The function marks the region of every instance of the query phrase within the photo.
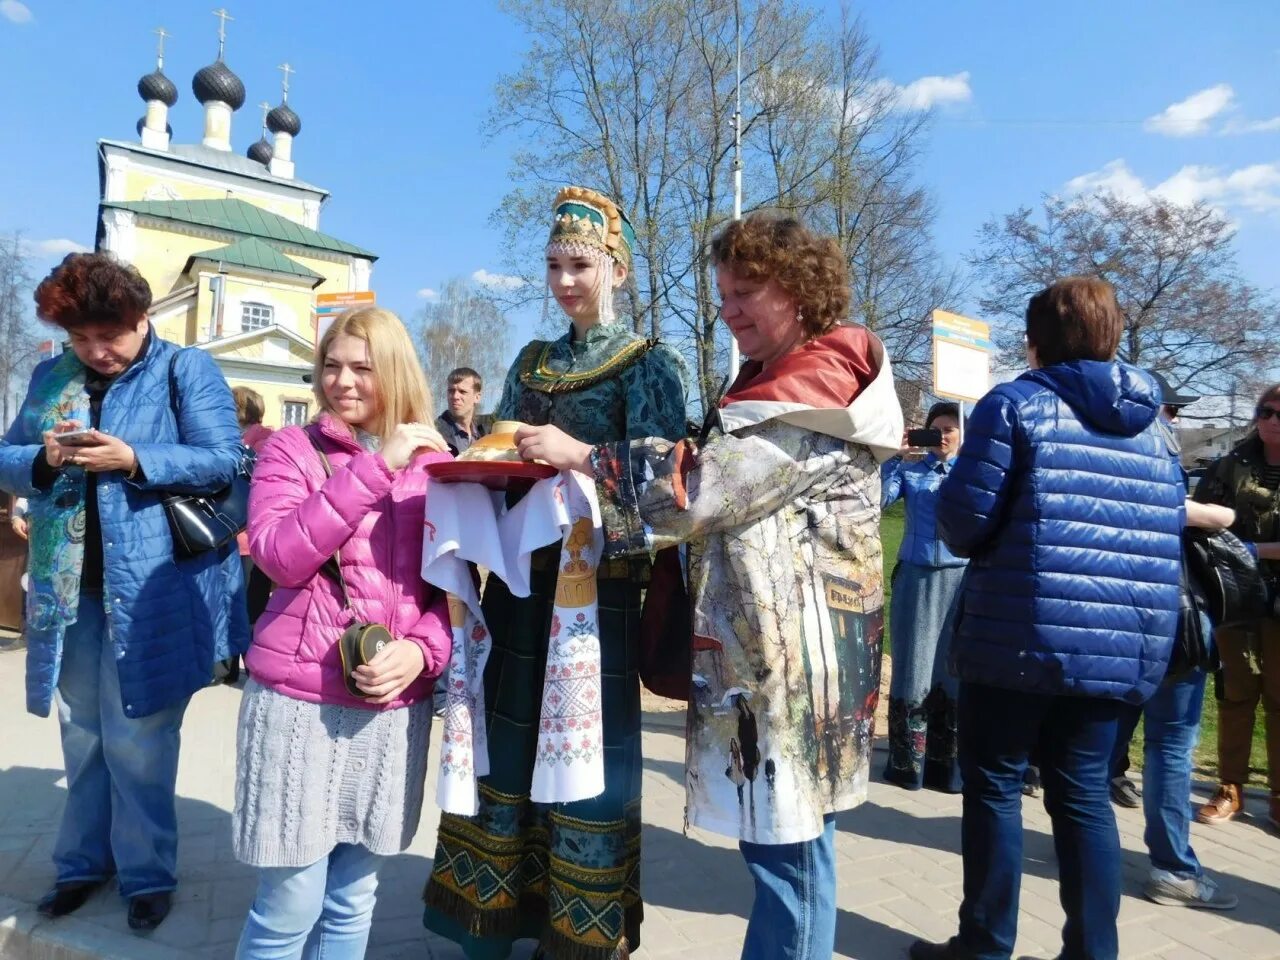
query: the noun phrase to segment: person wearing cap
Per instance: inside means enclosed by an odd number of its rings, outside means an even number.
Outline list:
[[[1216,881],[1206,875],[1190,843],[1190,800],[1195,748],[1198,740],[1206,677],[1204,670],[1196,669],[1174,676],[1167,676],[1151,697],[1128,718],[1124,718],[1113,759],[1111,792],[1113,800],[1126,806],[1143,806],[1145,824],[1144,839],[1149,852],[1150,870],[1142,891],[1149,900],[1164,905],[1228,911],[1237,905],[1237,897],[1220,889]],[[1160,388],[1162,403],[1159,424],[1164,433],[1169,450],[1185,489],[1187,476],[1180,463],[1180,445],[1174,431],[1180,408],[1195,402],[1200,398],[1171,384],[1159,371],[1147,371]],[[1138,792],[1126,776],[1129,742],[1140,714],[1144,724],[1144,750],[1143,789],[1138,803],[1125,803],[1120,796]],[[1186,500],[1186,525],[1211,530],[1225,529],[1234,521],[1234,512],[1224,507]],[[1213,632],[1207,618],[1201,613],[1201,632],[1207,639]]]
[[[1136,809],[1143,805],[1140,789],[1129,775],[1131,741],[1144,712],[1141,707],[1133,706],[1121,718],[1115,748],[1112,754],[1110,792],[1112,801],[1120,806]],[[1185,386],[1176,390],[1161,372],[1154,370],[1147,370],[1159,389],[1162,401],[1158,422],[1158,426],[1164,434],[1172,457],[1180,469],[1180,445],[1175,430],[1181,408],[1196,402],[1200,397],[1185,391]]]
[[[641,849],[640,793],[642,774],[638,644],[642,591],[649,572],[648,559],[601,562],[597,576],[605,791],[593,799],[551,805],[531,802],[531,787],[560,554],[558,542],[531,555],[531,596],[517,598],[497,576],[488,579],[481,607],[494,644],[485,668],[488,741],[491,745],[489,774],[479,778],[479,810],[474,817],[442,814],[433,871],[424,893],[426,927],[460,944],[470,960],[507,957],[516,938],[538,937],[541,957],[607,960],[635,954],[643,910],[639,880]],[[526,344],[508,374],[495,418],[532,425],[553,425],[582,442],[601,445],[657,436],[676,441],[685,435],[685,390],[679,356],[664,344],[635,335],[629,323],[615,322],[614,295],[631,271],[635,232],[615,201],[593,190],[568,186],[556,196],[545,260],[548,289],[569,322],[563,337]]]

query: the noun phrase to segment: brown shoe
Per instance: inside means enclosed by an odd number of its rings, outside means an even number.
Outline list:
[[[1241,785],[1232,783],[1222,783],[1212,798],[1205,804],[1199,808],[1196,814],[1196,820],[1201,823],[1210,824],[1223,823],[1230,820],[1243,809]]]

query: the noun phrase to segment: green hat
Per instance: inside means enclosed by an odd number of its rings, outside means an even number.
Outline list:
[[[553,224],[547,245],[558,243],[587,246],[601,250],[630,269],[635,238],[634,231],[624,212],[608,197],[596,191],[580,187],[565,187],[559,191],[553,204]]]

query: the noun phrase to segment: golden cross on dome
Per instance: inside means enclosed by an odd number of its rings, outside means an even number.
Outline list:
[[[164,46],[166,39],[172,36],[162,26],[153,31],[158,37],[157,56],[157,69],[163,69]]]
[[[283,74],[282,89],[282,101],[287,103],[287,99],[289,90],[289,82],[290,74],[297,72],[287,61],[277,67]]]
[[[211,13],[220,19],[219,34],[219,45],[218,58],[220,61],[223,57],[226,35],[226,22],[235,20],[223,7]]]

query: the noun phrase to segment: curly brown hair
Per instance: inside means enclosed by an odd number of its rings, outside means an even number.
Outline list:
[[[69,330],[91,325],[122,327],[136,325],[152,304],[152,290],[135,268],[118,260],[110,254],[94,253],[74,253],[67,256],[36,288],[34,295],[38,316],[43,320]]]
[[[745,281],[763,283],[773,279],[795,301],[802,315],[801,323],[810,338],[820,335],[849,316],[850,298],[848,267],[838,243],[832,238],[815,233],[796,218],[771,212],[756,212],[728,224],[711,242],[711,255],[713,264],[726,266]]]

